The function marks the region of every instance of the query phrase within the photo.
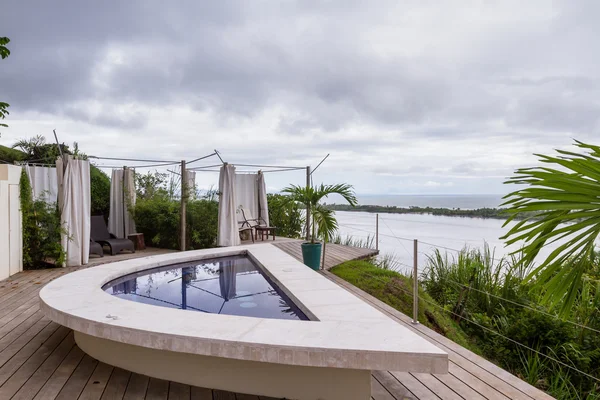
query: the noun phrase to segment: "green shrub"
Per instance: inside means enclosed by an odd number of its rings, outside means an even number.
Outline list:
[[[20,200],[22,215],[23,237],[23,264],[25,269],[31,269],[44,268],[48,267],[48,262],[53,262],[57,265],[61,265],[65,259],[65,254],[61,246],[61,237],[62,229],[60,219],[60,215],[56,203],[48,204],[42,199],[37,200],[33,200],[31,186],[25,170],[23,169],[20,180]]]
[[[134,217],[137,231],[143,233],[148,244],[156,247],[172,249],[180,249],[180,201],[169,197],[163,194],[158,194],[152,197],[137,201],[134,210]],[[186,246],[188,250],[214,247],[216,242],[218,223],[218,204],[215,200],[199,199],[188,201],[186,209]]]
[[[277,227],[277,235],[290,238],[300,238],[303,230],[304,224],[303,210],[301,210],[298,204],[294,202],[286,202],[286,196],[278,194],[268,194],[267,196],[269,212],[269,225]]]
[[[600,310],[596,294],[598,289],[597,258],[593,260],[583,285],[570,312],[571,323],[557,317],[561,304],[553,306],[540,304],[545,293],[536,288],[534,282],[523,280],[528,271],[515,259],[495,259],[487,246],[483,249],[465,249],[454,258],[436,251],[430,257],[420,280],[427,293],[438,303],[451,313],[452,317],[478,346],[487,358],[558,398],[597,398],[595,381],[526,348],[532,349],[593,376],[600,376],[600,341],[598,317]],[[596,331],[591,331],[575,324],[586,326]]]
[[[106,221],[108,218],[110,203],[110,178],[103,172],[94,166],[90,166],[90,178],[91,200],[91,215],[103,215]]]

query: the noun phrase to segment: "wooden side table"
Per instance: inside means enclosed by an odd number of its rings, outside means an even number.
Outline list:
[[[130,234],[128,235],[128,239],[132,241],[134,243],[134,247],[136,251],[146,249],[144,237],[144,233],[133,233],[135,234]]]
[[[261,240],[264,241],[265,232],[266,234],[267,241],[269,238],[269,234],[272,234],[273,240],[275,240],[275,233],[276,227],[255,226],[256,234],[257,238],[258,238],[260,233]]]

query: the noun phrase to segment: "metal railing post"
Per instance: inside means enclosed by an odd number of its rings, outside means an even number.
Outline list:
[[[418,317],[418,302],[419,298],[418,291],[418,240],[414,239],[414,248],[413,271],[413,324],[419,324]]]
[[[376,238],[375,236],[376,244],[376,249],[378,252],[379,248],[379,215],[377,212],[376,217],[376,234],[375,232]]]

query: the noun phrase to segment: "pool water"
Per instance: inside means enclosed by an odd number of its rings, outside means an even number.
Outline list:
[[[233,256],[172,265],[143,271],[139,273],[125,276],[108,283],[102,288],[108,293],[123,299],[159,306],[209,313],[280,319],[309,320],[284,293],[264,275],[258,266],[245,256]]]

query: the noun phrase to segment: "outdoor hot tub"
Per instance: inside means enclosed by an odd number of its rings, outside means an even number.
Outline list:
[[[337,285],[270,244],[173,253],[123,261],[77,271],[49,283],[40,293],[41,308],[49,318],[74,330],[76,343],[89,355],[106,363],[149,376],[198,386],[278,398],[305,399],[369,399],[371,370],[386,370],[413,372],[446,373],[448,366],[447,354]]]

